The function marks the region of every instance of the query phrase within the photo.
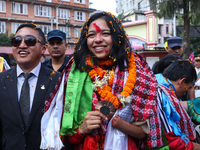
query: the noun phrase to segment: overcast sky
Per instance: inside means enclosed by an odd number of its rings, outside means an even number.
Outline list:
[[[98,9],[96,10],[101,10],[104,11],[102,10],[107,11],[113,13],[115,15],[116,15],[115,8],[116,4],[115,6],[115,0],[88,0],[94,4],[91,4],[91,8]]]

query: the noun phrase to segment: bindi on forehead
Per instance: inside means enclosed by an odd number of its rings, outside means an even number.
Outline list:
[[[95,24],[97,23],[93,23],[94,28],[95,28],[97,33],[98,33],[102,30],[101,29],[98,25]]]

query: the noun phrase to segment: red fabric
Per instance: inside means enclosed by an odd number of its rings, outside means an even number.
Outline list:
[[[194,148],[193,143],[190,141],[187,145],[187,147],[184,141],[178,136],[177,136],[172,132],[168,132],[170,133],[165,133],[165,137],[166,135],[167,140],[170,150],[193,150]]]
[[[81,142],[81,137],[82,139],[83,137],[82,141],[84,139],[85,135],[84,138],[83,135],[78,134],[78,131],[77,134],[75,134],[71,136],[66,136],[68,137],[64,140],[68,142],[66,143],[73,144],[74,144],[74,150],[95,150],[97,149],[93,147],[97,146],[95,145],[96,143],[96,141],[94,141],[94,138],[88,135],[86,136],[88,137],[86,137],[84,142],[84,146],[86,149],[83,148],[83,142]],[[135,142],[135,139],[129,136],[128,139],[128,150],[138,150],[137,146]],[[85,145],[86,144],[87,142],[87,145]]]
[[[66,136],[65,143],[67,140],[67,143],[72,144],[76,144],[82,141],[83,141],[86,136],[87,135],[81,135],[78,130],[78,127],[76,131],[78,132],[76,133],[75,133],[71,136],[67,135],[69,136]]]
[[[128,137],[128,150],[138,150],[137,146],[135,142],[136,139],[129,136]]]
[[[131,104],[132,104],[133,115],[135,120],[133,121],[144,120],[149,119],[150,123],[150,132],[145,139],[142,140],[142,148],[148,148],[161,147],[163,144],[161,132],[161,127],[160,120],[158,112],[157,103],[156,98],[157,100],[157,95],[154,93],[157,93],[158,84],[156,79],[152,71],[149,67],[145,60],[141,56],[136,53],[135,52],[136,66],[136,82],[135,87],[133,91],[133,99]]]
[[[95,137],[88,135],[87,135],[84,142],[83,150],[97,150],[97,141]]]

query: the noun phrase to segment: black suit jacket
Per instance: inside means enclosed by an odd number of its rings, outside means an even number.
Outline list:
[[[29,118],[29,124],[26,130],[25,127],[20,110],[18,99],[17,88],[17,79],[16,68],[11,69],[4,72],[0,73],[0,143],[0,148],[3,150],[38,150],[40,146],[41,137],[40,130],[41,119],[43,114],[44,102],[49,96],[53,90],[60,74],[58,73],[52,74],[52,70],[51,70],[43,66],[42,64],[38,79],[33,102],[32,107]],[[45,89],[41,89],[41,85],[44,85]]]

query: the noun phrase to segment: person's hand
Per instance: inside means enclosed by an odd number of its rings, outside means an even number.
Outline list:
[[[101,121],[101,119],[108,120],[108,118],[101,113],[99,112],[93,111],[89,111],[91,112],[87,112],[87,114],[86,114],[84,122],[82,124],[79,129],[79,133],[82,134],[87,134],[91,133],[92,130],[100,127]]]
[[[200,144],[192,142],[194,147],[194,149],[192,150],[200,150]]]

